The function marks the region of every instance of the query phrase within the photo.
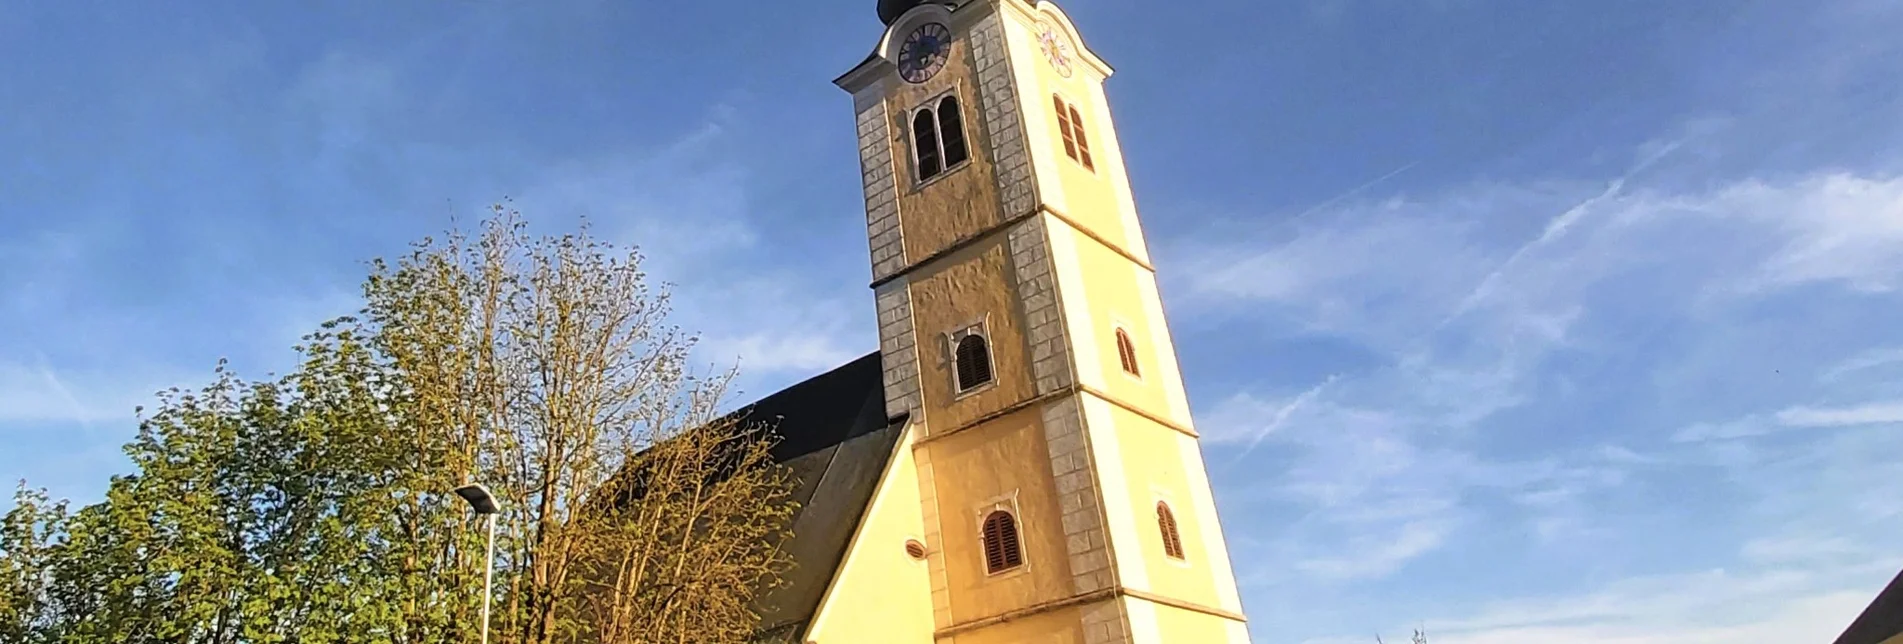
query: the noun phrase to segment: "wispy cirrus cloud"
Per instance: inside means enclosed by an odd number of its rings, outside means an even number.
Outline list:
[[[1777,432],[1801,429],[1824,429],[1872,425],[1903,424],[1903,400],[1885,400],[1853,405],[1832,407],[1810,406],[1796,406],[1783,409],[1768,415],[1755,415],[1723,422],[1694,424],[1676,432],[1672,439],[1682,442],[1734,439],[1769,435]]]
[[[1863,378],[1874,373],[1890,373],[1894,379],[1903,380],[1903,369],[1895,369],[1903,366],[1903,347],[1876,347],[1861,352],[1842,361],[1826,370],[1819,378],[1825,381],[1837,381],[1853,374]]]
[[[740,398],[754,396],[844,363],[872,349],[874,336],[862,307],[870,306],[863,285],[825,283],[794,272],[760,272],[757,267],[781,251],[762,228],[762,213],[752,197],[750,176],[738,150],[745,138],[735,135],[731,109],[716,106],[702,125],[655,149],[563,163],[548,169],[514,201],[532,216],[552,217],[555,227],[586,219],[605,237],[638,248],[652,281],[671,285],[672,323],[702,336],[695,354],[716,366],[740,368]]]
[[[130,417],[132,397],[120,400],[100,400],[98,390],[85,386],[91,383],[74,383],[80,387],[76,395],[74,387],[47,365],[42,362],[37,364],[0,363],[0,423],[49,422],[70,422],[84,425],[97,421]],[[88,400],[81,401],[80,394],[86,395]]]
[[[1814,571],[1790,570],[1741,574],[1718,570],[1624,580],[1589,594],[1500,602],[1481,608],[1472,618],[1425,622],[1434,640],[1479,644],[1507,644],[1516,642],[1653,644],[1817,641],[1819,635],[1832,636],[1858,614],[1867,602],[1874,584],[1879,586],[1903,559]],[[1330,644],[1363,641],[1355,638],[1308,639],[1309,644]],[[1387,632],[1405,632],[1417,622],[1389,626]],[[1857,579],[1858,584],[1841,584],[1843,578]]]
[[[1787,534],[1808,520],[1903,527],[1903,503],[1884,504],[1878,474],[1856,457],[1861,449],[1903,449],[1903,437],[1880,429],[1903,421],[1895,400],[1870,391],[1870,378],[1885,373],[1903,316],[1891,285],[1903,272],[1903,241],[1891,229],[1903,219],[1903,175],[1835,169],[1696,187],[1652,178],[1637,169],[1596,192],[1571,182],[1516,189],[1482,185],[1427,197],[1347,202],[1294,231],[1269,224],[1254,238],[1231,231],[1173,240],[1182,259],[1210,270],[1175,275],[1181,310],[1282,330],[1285,343],[1320,337],[1356,343],[1381,357],[1378,364],[1303,388],[1238,388],[1204,414],[1211,441],[1261,445],[1247,469],[1257,481],[1229,503],[1279,515],[1272,557],[1247,562],[1243,579],[1260,593],[1298,592],[1305,580],[1350,588],[1401,581],[1501,547],[1559,556],[1578,547],[1618,554],[1638,547],[1639,533],[1685,522],[1636,505],[1638,499],[1682,494],[1685,484],[1736,503],[1713,502],[1698,511],[1724,526],[1687,538],[1737,552],[1739,584],[1762,583],[1763,613],[1734,623],[1699,619],[1695,605],[1647,613],[1638,587],[1555,580],[1549,586],[1568,601],[1598,602],[1603,614],[1441,625],[1448,641],[1727,641],[1753,628],[1817,634],[1829,620],[1811,618],[1813,604],[1846,608],[1870,570],[1833,567],[1801,587],[1773,584],[1791,571],[1768,562],[1782,545],[1746,535]],[[1691,586],[1717,582],[1627,563],[1614,564],[1631,575],[1660,574]],[[1556,575],[1585,575],[1587,565],[1553,562],[1535,565]],[[1830,545],[1870,551],[1872,533],[1859,532]],[[1801,434],[1814,446],[1800,453],[1767,442]],[[1832,332],[1841,335],[1779,346],[1766,341]],[[1502,616],[1535,609],[1510,603]]]

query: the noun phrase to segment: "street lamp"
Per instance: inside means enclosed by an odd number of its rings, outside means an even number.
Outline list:
[[[481,636],[483,644],[487,644],[490,619],[490,606],[492,599],[492,580],[496,517],[500,510],[499,501],[484,485],[471,483],[455,489],[455,494],[467,501],[475,512],[486,517],[487,525],[487,548],[483,598]]]

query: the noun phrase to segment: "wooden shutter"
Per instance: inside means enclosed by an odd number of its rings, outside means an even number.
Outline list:
[[[987,573],[996,573],[1014,568],[1022,564],[1022,556],[1017,529],[1011,513],[1001,510],[990,512],[983,522],[982,535]]]
[[[1178,525],[1166,503],[1160,501],[1157,505],[1157,516],[1164,549],[1166,556],[1176,559],[1185,559]]]
[[[1074,160],[1078,159],[1078,148],[1072,133],[1072,123],[1069,110],[1060,97],[1052,95],[1053,103],[1057,116],[1059,128],[1067,154]]]
[[[1094,169],[1083,122],[1074,106],[1069,106],[1069,120],[1077,151],[1074,155],[1086,169]]]
[[[1115,340],[1120,360],[1123,370],[1132,375],[1141,376],[1133,343],[1124,329],[1118,328],[1115,332]]]
[[[958,341],[954,357],[956,386],[959,391],[966,391],[991,381],[992,375],[988,346],[982,335],[972,334],[965,336]]]

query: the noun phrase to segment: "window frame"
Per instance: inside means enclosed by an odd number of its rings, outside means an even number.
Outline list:
[[[1067,156],[1075,163],[1088,172],[1094,174],[1096,169],[1090,147],[1090,136],[1084,122],[1083,112],[1078,109],[1079,102],[1067,96],[1065,92],[1053,90],[1051,94],[1053,110],[1056,114],[1057,120],[1056,124]]]
[[[956,169],[960,169],[969,164],[972,156],[971,141],[966,127],[967,121],[962,112],[966,102],[954,91],[948,91],[935,100],[933,110],[939,144],[939,152],[941,160],[949,159],[949,149],[946,144],[947,139],[945,135],[947,131],[943,118],[945,102],[949,101],[953,103],[957,124],[957,132],[963,158],[954,163],[947,162],[941,174],[947,174]]]
[[[1112,321],[1112,334],[1113,344],[1118,354],[1121,371],[1125,376],[1140,382],[1144,380],[1142,360],[1137,351],[1134,335],[1131,331],[1132,326],[1126,321],[1119,318]],[[1128,355],[1124,355],[1127,345]]]
[[[965,116],[964,109],[968,104],[961,92],[963,82],[954,82],[951,86],[924,99],[907,111],[904,125],[911,161],[910,176],[914,190],[923,188],[970,165],[974,156],[969,129],[969,119]],[[938,112],[945,98],[953,98],[957,103],[960,135],[965,147],[965,158],[954,164],[946,164],[943,120]],[[921,156],[915,124],[920,114],[930,112],[931,123],[934,130],[932,140],[940,166],[939,171],[928,177],[922,175]]]
[[[1181,521],[1167,499],[1158,498],[1154,505],[1157,526],[1162,547],[1166,559],[1187,563],[1186,550],[1182,533]]]
[[[1033,565],[1026,546],[1025,518],[1019,506],[1017,489],[972,506],[975,534],[977,538],[979,559],[978,564],[986,580],[1002,579],[1028,573]],[[986,520],[996,512],[1004,512],[1009,516],[1016,535],[1018,562],[1016,566],[993,571],[989,565],[988,541],[985,534]]]
[[[983,392],[996,386],[999,379],[996,367],[996,344],[988,332],[988,314],[964,324],[944,334],[945,363],[948,367],[951,388],[954,402]],[[985,381],[969,388],[962,388],[959,376],[959,361],[958,348],[962,340],[970,336],[977,336],[984,342],[986,365],[989,378]]]
[[[980,536],[986,574],[990,576],[1008,573],[1024,567],[1023,538],[1020,519],[1009,510],[998,509],[988,512],[980,522]],[[1000,526],[994,540],[993,525]]]
[[[914,110],[908,120],[908,138],[911,144],[913,167],[916,182],[921,184],[944,174],[942,136],[935,108],[928,106]],[[932,144],[931,151],[937,167],[929,176],[925,174],[926,149],[921,143],[923,138],[919,123],[928,123],[932,129],[930,140]]]

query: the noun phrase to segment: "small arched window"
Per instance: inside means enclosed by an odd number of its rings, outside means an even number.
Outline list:
[[[935,103],[917,111],[912,120],[913,144],[918,180],[922,182],[954,168],[969,159],[969,149],[963,129],[963,121],[958,100],[953,96],[946,96]]]
[[[1075,106],[1067,104],[1061,97],[1053,94],[1052,98],[1060,132],[1067,155],[1087,169],[1094,170],[1094,167],[1082,118]]]
[[[955,374],[956,386],[959,392],[966,392],[990,382],[993,378],[991,361],[987,343],[984,337],[977,333],[970,333],[957,340],[954,352]]]
[[[1023,562],[1018,529],[1011,513],[1004,510],[995,510],[988,514],[983,521],[981,533],[987,573],[995,574],[1019,567]]]
[[[1165,554],[1171,558],[1181,560],[1185,558],[1180,533],[1177,522],[1166,502],[1158,502],[1156,509],[1158,522]]]
[[[968,150],[962,127],[962,121],[957,98],[948,95],[940,101],[937,111],[942,142],[944,163],[947,168],[954,167],[968,159]]]
[[[1125,329],[1118,327],[1115,331],[1115,342],[1122,368],[1127,373],[1134,376],[1140,376],[1141,374],[1134,345]]]

